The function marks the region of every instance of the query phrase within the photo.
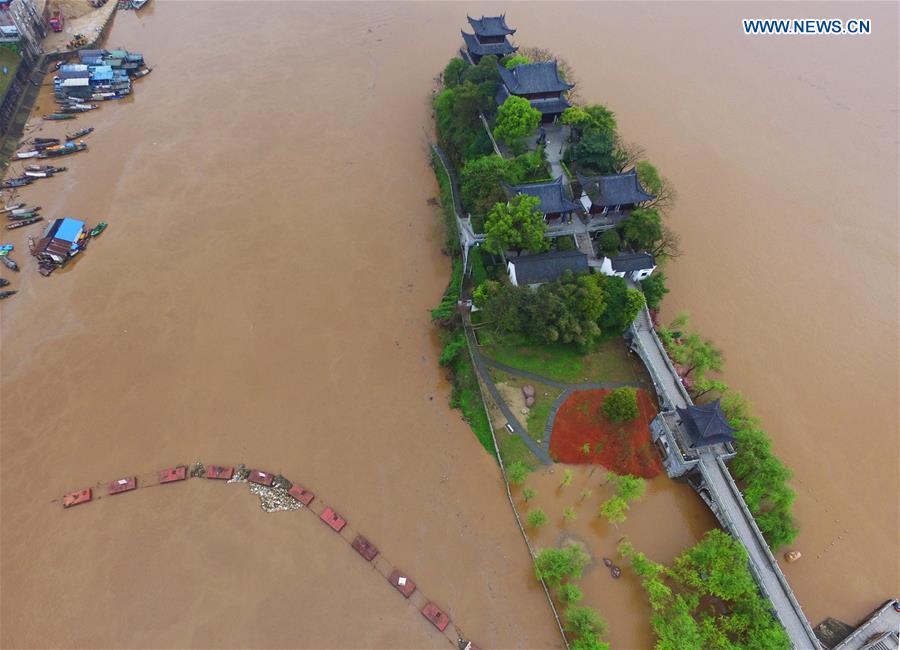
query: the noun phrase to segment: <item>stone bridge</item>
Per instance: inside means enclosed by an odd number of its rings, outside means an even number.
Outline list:
[[[691,449],[684,442],[687,438],[681,427],[675,408],[685,408],[693,403],[653,327],[649,313],[645,308],[630,327],[631,345],[646,365],[659,397],[661,411],[652,424],[653,436],[665,457],[667,471],[671,477],[684,475],[714,513],[723,527],[743,544],[748,554],[750,570],[762,594],[768,598],[775,614],[797,650],[817,650],[821,647],[799,603],[762,535],[725,463],[735,453],[730,444]]]

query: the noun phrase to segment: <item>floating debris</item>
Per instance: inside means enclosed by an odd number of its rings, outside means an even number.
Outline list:
[[[241,463],[234,470],[231,478],[226,482],[231,483],[247,483],[250,475],[250,470],[247,469],[243,463]]]
[[[255,483],[250,483],[250,492],[258,497],[260,502],[260,508],[265,512],[291,511],[301,509],[303,505],[287,493],[287,490],[274,484],[270,487],[265,486]]]

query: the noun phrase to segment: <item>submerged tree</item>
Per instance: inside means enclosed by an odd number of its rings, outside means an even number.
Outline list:
[[[538,579],[544,580],[552,589],[561,585],[566,580],[580,578],[583,570],[591,560],[579,543],[571,542],[562,548],[549,548],[540,550],[535,557],[535,569]]]

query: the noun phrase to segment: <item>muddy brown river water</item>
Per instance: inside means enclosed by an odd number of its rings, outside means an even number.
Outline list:
[[[111,225],[78,262],[48,279],[38,277],[20,230],[3,239],[16,245],[18,295],[2,305],[0,644],[5,647],[447,647],[447,641],[317,521],[291,513],[264,514],[246,492],[198,481],[146,490],[63,512],[56,500],[64,491],[193,459],[260,466],[306,482],[408,572],[483,647],[552,648],[561,644],[513,520],[495,466],[448,403],[428,314],[449,274],[435,211],[426,203],[436,192],[427,154],[432,80],[458,45],[465,15],[504,9],[502,5],[156,2],[143,12],[118,15],[109,42],[144,52],[155,69],[129,101],[105,106],[75,123],[97,127],[88,152],[66,160],[69,172],[21,192],[49,216],[75,215]],[[670,308],[690,308],[697,326],[727,351],[727,379],[751,398],[785,461],[795,469],[803,560],[786,571],[813,623],[830,614],[851,622],[897,591],[897,5],[853,5],[853,14],[872,17],[876,33],[856,38],[753,39],[739,34],[739,5],[506,5],[519,44],[549,46],[574,65],[584,100],[606,102],[617,114],[624,137],[640,142],[681,193],[671,224],[682,234],[685,256],[670,268]],[[709,514],[683,505],[675,485],[657,496],[659,530],[678,544],[646,544],[670,555],[709,526]],[[613,603],[607,617],[627,618],[628,640],[647,612]],[[835,5],[803,4],[802,14],[835,13]],[[71,123],[43,126],[42,136],[62,134]]]

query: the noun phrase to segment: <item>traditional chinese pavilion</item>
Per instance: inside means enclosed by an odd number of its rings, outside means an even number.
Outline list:
[[[686,408],[676,408],[680,418],[682,426],[690,439],[690,446],[695,449],[708,446],[733,442],[735,429],[730,425],[721,409],[719,399],[709,404],[701,405],[690,405]]]
[[[502,81],[495,98],[498,104],[502,104],[509,96],[513,95],[528,99],[532,106],[542,113],[543,122],[552,122],[565,110],[571,106],[563,94],[575,86],[566,82],[561,77],[555,60],[546,62],[521,64],[510,70],[501,65],[497,65]]]
[[[504,185],[504,189],[510,199],[520,194],[524,194],[538,198],[540,203],[537,209],[543,213],[546,220],[568,217],[579,210],[580,206],[569,198],[563,183],[561,176],[551,181],[514,185]]]
[[[635,169],[624,173],[589,177],[578,175],[578,179],[582,187],[583,191],[580,201],[585,210],[592,214],[606,214],[610,212],[630,211],[641,204],[656,198],[645,190],[641,185]]]
[[[493,54],[499,58],[510,54],[518,50],[506,38],[517,31],[507,26],[504,15],[488,17],[482,16],[479,20],[466,16],[475,34],[461,32],[466,46],[467,53],[472,62],[477,64],[481,57]]]

